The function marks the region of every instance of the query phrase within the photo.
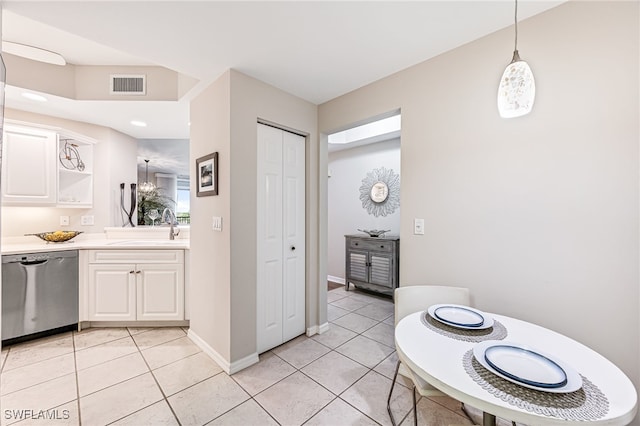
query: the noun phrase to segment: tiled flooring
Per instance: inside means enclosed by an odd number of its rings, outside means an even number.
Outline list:
[[[188,338],[183,328],[98,328],[55,336],[3,349],[0,361],[1,423],[25,425],[176,425],[363,425],[390,424],[386,408],[386,400],[396,361],[393,337],[393,305],[390,299],[374,296],[358,291],[345,292],[342,287],[328,292],[328,316],[331,326],[328,332],[310,338],[301,336],[260,356],[260,362],[232,376],[226,374]],[[444,397],[419,399],[419,425],[470,424],[456,401]],[[410,388],[399,381],[392,404],[397,419],[402,419],[405,426],[413,424]]]

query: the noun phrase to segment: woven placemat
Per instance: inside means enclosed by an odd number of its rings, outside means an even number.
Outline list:
[[[422,323],[431,330],[437,333],[453,339],[477,343],[488,340],[501,340],[507,337],[507,331],[504,325],[494,319],[494,325],[486,329],[478,330],[457,328],[440,322],[432,318],[428,313],[428,311],[424,311],[421,316]]]
[[[583,382],[582,388],[576,391],[568,393],[553,393],[536,390],[517,385],[498,376],[481,365],[473,355],[473,350],[468,350],[463,357],[463,366],[470,377],[484,389],[496,397],[512,405],[533,413],[566,420],[574,420],[586,421],[599,419],[606,415],[609,409],[609,401],[599,388],[585,377],[581,375]]]

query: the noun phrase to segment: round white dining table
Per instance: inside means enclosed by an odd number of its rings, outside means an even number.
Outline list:
[[[505,326],[508,334],[504,341],[513,342],[528,346],[565,362],[596,386],[606,396],[609,405],[606,414],[600,417],[586,421],[577,419],[566,419],[537,413],[521,408],[495,396],[474,380],[464,368],[463,358],[477,343],[456,339],[435,331],[426,326],[422,317],[425,313],[417,312],[404,317],[397,325],[395,331],[396,348],[399,358],[420,377],[436,388],[455,399],[469,406],[477,408],[485,413],[484,420],[485,425],[495,424],[495,416],[529,425],[628,425],[634,418],[637,411],[637,393],[631,381],[619,368],[603,356],[586,346],[568,337],[548,329],[520,320],[496,314],[488,314]]]

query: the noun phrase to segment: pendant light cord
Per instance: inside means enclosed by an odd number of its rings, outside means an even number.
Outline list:
[[[514,16],[515,26],[515,40],[514,51],[517,51],[518,31],[518,22],[517,18],[518,12],[518,0],[515,0],[515,12]]]
[[[518,7],[518,0],[515,0],[515,9],[514,18],[515,26],[515,42],[513,56],[511,63],[513,63],[517,62],[521,60],[519,53],[517,49],[518,35],[518,21],[517,17]]]

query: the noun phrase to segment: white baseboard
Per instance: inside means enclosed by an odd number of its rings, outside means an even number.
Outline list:
[[[259,356],[257,352],[249,355],[239,360],[232,362],[230,366],[230,371],[227,373],[231,375],[238,372],[250,366],[259,362]]]
[[[200,337],[191,329],[188,330],[187,336],[205,353],[210,357],[226,372],[230,375],[230,363],[222,356],[216,351],[205,341]]]
[[[258,362],[259,358],[257,353],[253,353],[246,357],[231,363],[216,351],[205,341],[200,337],[191,329],[189,329],[187,336],[206,354],[210,357],[229,375],[233,374]]]
[[[329,323],[325,323],[320,325],[315,325],[311,327],[307,328],[306,333],[307,336],[310,337],[316,334],[321,334],[325,332],[329,329]]]
[[[337,284],[345,285],[345,279],[340,277],[337,277],[329,275],[327,276],[327,280]]]

